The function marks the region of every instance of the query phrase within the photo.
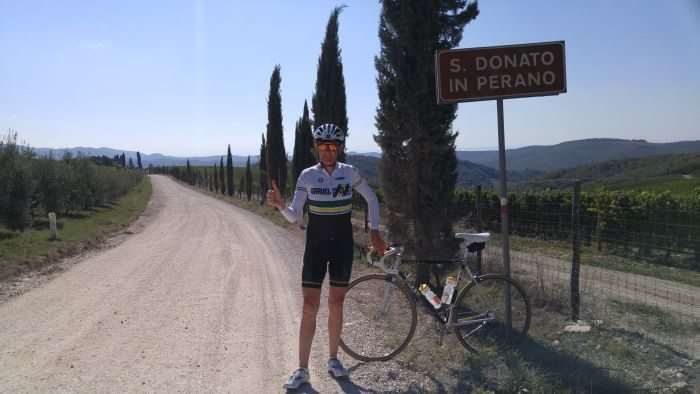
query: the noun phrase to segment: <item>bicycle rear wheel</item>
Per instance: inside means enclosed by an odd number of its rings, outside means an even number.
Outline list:
[[[392,275],[373,274],[358,278],[351,282],[346,293],[344,305],[343,324],[340,342],[340,347],[353,358],[362,361],[385,361],[391,359],[403,350],[414,335],[417,322],[417,315],[415,302],[409,289],[401,282],[395,282],[396,277]]]
[[[469,350],[477,353],[482,349],[496,347],[509,344],[514,345],[525,339],[530,324],[531,312],[529,301],[525,292],[518,283],[501,275],[493,274],[487,274],[477,278],[475,282],[471,283],[457,296],[453,311],[454,316],[453,320],[458,326],[454,328],[457,337],[462,345]],[[510,287],[511,297],[511,330],[507,329],[505,318],[505,287],[508,283]]]

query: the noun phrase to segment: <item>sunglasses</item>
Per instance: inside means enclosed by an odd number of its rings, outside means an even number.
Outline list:
[[[333,152],[337,152],[338,148],[338,145],[334,143],[318,143],[316,148],[320,151],[324,151],[325,152],[329,151]]]

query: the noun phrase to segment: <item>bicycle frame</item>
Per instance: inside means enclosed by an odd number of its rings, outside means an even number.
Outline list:
[[[390,247],[376,264],[371,257],[371,251],[367,256],[368,263],[373,266],[377,266],[387,274],[391,276],[393,282],[397,280],[402,282],[418,297],[422,296],[417,290],[410,285],[405,274],[399,270],[401,262],[401,254],[403,251],[403,247]],[[431,308],[433,314],[441,323],[445,330],[470,325],[478,325],[472,332],[476,331],[488,322],[494,320],[493,313],[485,313],[475,316],[463,321],[455,321],[454,314],[454,303],[450,303],[447,307],[447,320],[437,311]],[[460,268],[457,275],[456,281],[458,289],[465,273],[469,280],[462,288],[463,289],[471,284],[478,285],[478,278],[473,273],[468,265],[469,253],[463,242],[464,250],[463,257],[450,262],[458,263]],[[385,288],[382,306],[380,309],[385,314],[390,302],[390,291],[391,287],[387,286]],[[396,256],[390,266],[386,266],[385,259],[391,256]],[[458,292],[455,292],[452,298],[457,299]],[[445,331],[441,330],[441,339]]]
[[[348,338],[357,343],[347,344],[341,337],[340,346],[352,356],[360,361],[385,361],[395,356],[403,350],[414,336],[418,321],[417,302],[429,310],[436,321],[435,329],[439,334],[439,343],[442,344],[445,334],[449,332],[455,334],[458,340],[467,350],[477,353],[481,347],[497,345],[503,338],[510,343],[511,331],[515,330],[515,338],[521,340],[527,333],[531,317],[531,309],[527,297],[520,284],[499,273],[473,273],[470,264],[478,252],[484,248],[490,237],[489,233],[456,233],[455,238],[461,240],[459,255],[443,262],[459,264],[450,275],[455,276],[456,284],[451,301],[435,309],[418,289],[420,284],[413,273],[401,270],[403,247],[391,246],[380,259],[373,260],[371,253],[367,255],[368,265],[377,267],[383,272],[364,273],[351,282],[348,289],[357,311],[357,325],[369,324],[370,331],[354,331]],[[501,322],[501,296],[513,289],[517,292],[520,310],[517,328],[509,325],[509,321]],[[398,331],[384,335],[396,341],[382,343],[384,330],[393,330],[395,325]],[[409,312],[409,325],[404,324],[404,308]],[[383,345],[375,348],[372,344],[378,340]],[[401,303],[400,309],[394,308],[398,298]],[[441,284],[444,279],[436,277]]]

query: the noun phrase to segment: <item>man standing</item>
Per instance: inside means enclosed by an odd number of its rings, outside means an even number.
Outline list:
[[[346,377],[348,372],[337,358],[337,354],[342,324],[344,296],[351,274],[353,258],[353,238],[351,221],[352,199],[353,190],[361,194],[368,203],[372,247],[381,254],[387,247],[379,232],[379,206],[376,196],[355,167],[337,161],[338,153],[344,146],[344,131],[334,124],[323,124],[315,129],[312,133],[319,163],[302,171],[299,176],[291,205],[286,206],[275,182],[267,193],[268,204],[278,209],[289,222],[296,222],[302,217],[305,201],[309,201],[309,218],[302,272],[303,308],[299,344],[299,368],[294,371],[284,387],[288,389],[295,389],[309,381],[308,363],[316,324],[316,316],[319,308],[322,283],[328,270],[330,284],[328,305],[329,309],[328,327],[329,337],[329,351],[328,370],[335,378]]]

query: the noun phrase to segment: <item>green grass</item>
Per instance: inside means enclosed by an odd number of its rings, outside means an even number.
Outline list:
[[[643,324],[647,329],[667,334],[686,335],[692,335],[700,331],[700,322],[686,321],[679,319],[670,313],[657,306],[637,303],[625,302],[617,300],[611,300],[610,305],[613,311],[619,314],[626,314],[635,316],[640,320],[638,324]]]
[[[631,273],[663,279],[700,287],[700,272],[698,272],[655,264],[637,259],[598,253],[593,246],[582,246],[581,259],[582,264],[623,272]],[[538,254],[559,259],[570,262],[572,258],[572,248],[570,242],[538,239],[526,237],[510,236],[509,241],[511,250]],[[493,241],[489,248],[500,248],[499,234],[492,234]]]
[[[38,268],[63,256],[71,255],[100,242],[106,236],[125,227],[144,210],[153,192],[149,177],[145,178],[127,194],[110,206],[96,208],[88,211],[76,212],[67,217],[57,216],[58,240],[54,241],[49,240],[48,220],[43,218],[36,218],[33,225],[32,229],[21,233],[11,232],[0,229],[0,279],[9,277],[25,271]]]
[[[700,177],[696,176],[688,178],[678,175],[671,175],[659,178],[643,179],[631,181],[603,182],[593,183],[585,187],[585,189],[597,190],[603,187],[608,190],[635,191],[640,191],[661,192],[668,191],[673,195],[689,197],[693,195],[695,189],[700,187]]]

